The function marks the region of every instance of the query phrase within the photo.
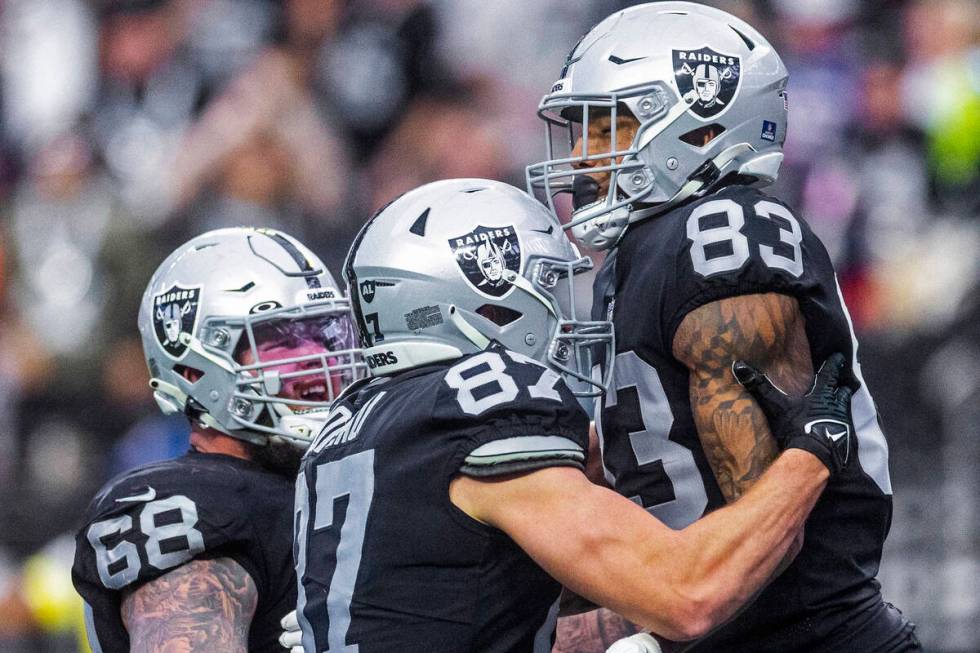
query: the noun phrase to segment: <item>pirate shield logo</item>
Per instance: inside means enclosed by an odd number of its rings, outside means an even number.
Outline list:
[[[512,226],[492,228],[479,226],[472,232],[450,239],[449,243],[460,269],[466,278],[477,291],[494,298],[505,296],[513,286],[504,279],[505,270],[521,273],[521,247],[516,232]]]
[[[696,50],[672,50],[675,79],[680,95],[689,106],[689,110],[702,119],[709,119],[717,116],[725,111],[739,90],[741,76],[741,62],[738,56],[722,54],[706,47]]]
[[[201,286],[188,288],[176,284],[168,290],[153,296],[153,326],[158,341],[167,354],[174,358],[182,358],[188,347],[180,341],[180,333],[193,334],[196,326]]]

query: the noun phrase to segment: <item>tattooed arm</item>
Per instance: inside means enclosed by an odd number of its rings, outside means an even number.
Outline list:
[[[256,585],[247,572],[236,562],[227,557],[211,560],[193,560],[138,588],[123,599],[121,610],[123,622],[130,636],[131,653],[246,653],[249,627],[258,599]]]
[[[731,363],[739,358],[766,372],[776,385],[791,394],[801,395],[809,390],[813,374],[803,318],[795,299],[784,295],[771,293],[728,298],[702,306],[685,316],[675,335],[673,345],[674,356],[689,368],[692,410],[704,450],[726,500],[732,503],[752,486],[779,453],[762,411],[731,373]],[[555,652],[601,653],[615,641],[640,630],[623,617],[604,609],[560,619]],[[775,575],[795,556],[802,541],[798,539]],[[682,646],[664,641],[665,650]]]
[[[697,428],[706,456],[727,501],[732,502],[744,494],[779,454],[762,411],[731,373],[732,361],[740,358],[766,373],[775,384],[790,395],[802,396],[810,389],[813,373],[804,321],[796,299],[785,295],[769,293],[727,298],[704,305],[686,315],[674,335],[673,355],[690,370],[690,399]]]
[[[765,371],[777,386],[793,395],[802,395],[809,390],[813,372],[803,320],[796,299],[784,295],[770,293],[723,299],[700,307],[685,316],[674,337],[673,355],[689,368],[692,410],[702,445],[726,501],[732,503],[749,489],[779,454],[762,411],[730,372],[732,361],[742,359]],[[630,622],[611,612],[605,615],[570,617],[565,626],[566,640],[585,651],[603,651],[617,639],[629,635]],[[793,559],[802,545],[802,531],[773,575],[777,577]],[[688,645],[661,640],[664,651],[683,651]],[[563,653],[564,649],[558,646],[554,653]],[[559,629],[559,645],[563,640]]]
[[[616,613],[604,608],[566,617],[559,618],[557,625],[557,637],[552,653],[604,653],[607,647],[618,640],[636,633],[641,629]]]

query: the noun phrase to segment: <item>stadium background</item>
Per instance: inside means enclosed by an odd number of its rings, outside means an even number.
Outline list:
[[[543,128],[534,111],[572,45],[597,19],[629,3],[603,0],[0,0],[0,652],[74,651],[72,595],[65,565],[71,554],[70,533],[86,500],[108,476],[141,462],[177,454],[187,445],[181,421],[159,416],[150,397],[134,320],[148,276],[171,248],[205,229],[241,224],[278,226],[311,244],[336,273],[348,244],[363,219],[394,195],[424,182],[446,177],[481,176],[522,184],[524,164],[543,158]],[[980,317],[980,3],[975,0],[738,0],[712,3],[748,19],[774,42],[790,70],[791,123],[778,194],[801,210],[833,254],[862,345],[862,361],[890,438],[896,509],[880,575],[885,595],[912,616],[929,651],[980,651],[975,625],[980,621]]]

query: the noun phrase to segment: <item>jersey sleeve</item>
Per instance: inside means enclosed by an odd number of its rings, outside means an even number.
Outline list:
[[[232,558],[242,565],[260,588],[264,581],[263,565],[249,556],[244,543],[251,537],[240,485],[243,481],[232,469],[223,469],[221,462],[182,464],[179,459],[126,475],[110,483],[96,496],[88,510],[85,523],[77,535],[73,577],[80,592],[91,604],[90,595],[94,592],[119,591],[134,589],[193,559]]]
[[[469,476],[490,477],[556,466],[584,467],[588,441],[588,418],[559,375],[532,359],[495,345],[486,351],[464,359],[449,369],[441,385],[434,416],[456,440],[458,471]]]
[[[802,219],[784,204],[752,188],[731,187],[653,221],[664,220],[633,241],[628,240],[626,284],[655,281],[656,291],[633,286],[629,295],[639,300],[652,293],[661,299],[654,308],[660,315],[658,328],[666,351],[671,351],[673,335],[686,314],[708,303],[733,296],[774,292],[799,297],[805,295],[818,285],[819,275],[830,266],[823,246]]]

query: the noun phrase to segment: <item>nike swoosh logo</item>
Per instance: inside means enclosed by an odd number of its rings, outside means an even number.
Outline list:
[[[144,493],[127,497],[116,499],[116,502],[122,503],[129,502],[145,502],[152,501],[156,496],[156,490],[149,485],[148,488]]]
[[[546,235],[550,235],[552,234],[554,229],[553,225],[550,225],[546,230],[544,229],[530,229],[530,231],[541,233]]]
[[[610,55],[608,58],[609,61],[615,64],[620,65],[637,61],[648,58],[644,56],[634,58],[624,59],[620,58],[615,55]]]
[[[831,439],[836,442],[837,441],[848,433],[847,428],[837,433],[833,433],[828,429],[826,432],[827,437]]]

